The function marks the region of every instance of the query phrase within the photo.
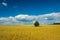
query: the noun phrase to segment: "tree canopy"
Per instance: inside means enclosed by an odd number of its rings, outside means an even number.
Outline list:
[[[39,26],[39,22],[37,21],[35,21],[34,26],[37,27]]]

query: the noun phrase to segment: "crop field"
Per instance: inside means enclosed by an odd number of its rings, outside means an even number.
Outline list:
[[[60,25],[40,25],[39,27],[35,27],[32,25],[0,25],[0,40],[60,40]]]

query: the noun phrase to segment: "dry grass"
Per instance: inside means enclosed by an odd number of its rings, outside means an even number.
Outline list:
[[[28,25],[29,26],[25,25],[21,25],[9,26],[3,25],[5,26],[1,25],[3,26],[0,26],[0,40],[60,40],[60,25],[41,25],[40,27],[36,27]]]

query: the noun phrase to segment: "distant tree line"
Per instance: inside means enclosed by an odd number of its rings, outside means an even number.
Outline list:
[[[60,23],[52,23],[55,25],[60,25]]]
[[[39,27],[39,25],[40,25],[38,21],[35,21],[34,24],[35,27]],[[60,25],[60,23],[54,23],[51,25]]]

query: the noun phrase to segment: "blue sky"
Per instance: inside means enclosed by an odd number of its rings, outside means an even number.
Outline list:
[[[9,23],[9,24],[12,24],[13,23],[13,24],[16,23],[16,24],[23,23],[26,24],[27,23],[28,24],[28,23],[31,23],[36,20],[36,17],[37,17],[38,21],[40,21],[42,24],[49,24],[57,21],[60,22],[60,16],[59,16],[60,15],[60,0],[0,0],[0,24],[8,24]],[[28,19],[31,19],[31,20],[28,20]],[[26,18],[27,16],[28,18]],[[26,22],[26,21],[28,21]],[[48,15],[48,16],[47,16]],[[41,16],[42,16],[42,17]],[[32,19],[31,18],[32,18]],[[42,18],[42,19],[41,19]],[[6,20],[7,19],[7,20]],[[8,20],[9,19],[9,20]],[[10,22],[9,22],[10,21]],[[6,22],[7,22],[7,23]]]
[[[0,0],[0,15],[1,17],[5,16],[3,17],[10,16],[15,16],[19,14],[23,14],[34,15],[38,15],[50,13],[55,12],[60,12],[60,0]],[[4,4],[3,5],[3,3],[4,3]],[[5,6],[5,4],[6,4],[6,5]]]

